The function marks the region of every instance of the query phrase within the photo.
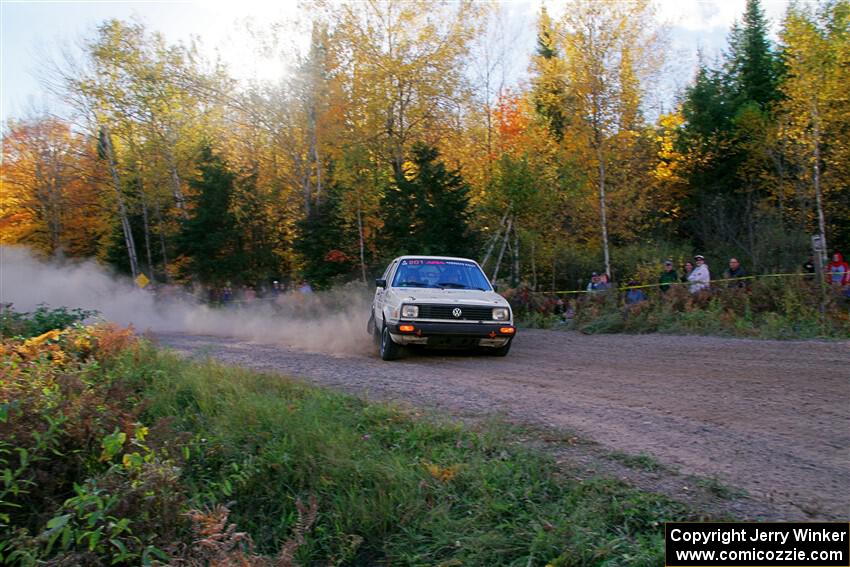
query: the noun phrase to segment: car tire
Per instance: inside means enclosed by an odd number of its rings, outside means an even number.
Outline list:
[[[508,343],[503,346],[489,349],[491,355],[500,357],[504,357],[509,353],[512,342],[512,339]]]
[[[384,324],[380,337],[379,348],[379,354],[382,360],[387,361],[397,360],[401,355],[402,347],[394,342],[389,332],[389,328]]]

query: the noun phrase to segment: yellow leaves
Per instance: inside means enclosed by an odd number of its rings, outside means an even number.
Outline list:
[[[93,346],[91,341],[88,337],[83,335],[78,337],[72,341],[73,347],[78,351],[82,353],[86,353],[90,352]]]
[[[415,163],[408,160],[403,163],[402,169],[404,177],[407,181],[411,181],[415,180],[418,175],[419,171],[417,166]]]
[[[40,335],[36,337],[29,339],[24,342],[24,348],[31,348],[39,346],[46,342],[51,341],[55,341],[61,336],[62,332],[54,329]]]
[[[684,118],[680,112],[676,112],[659,116],[659,127],[654,139],[657,149],[657,161],[650,174],[656,181],[664,183],[678,183],[683,181],[680,176],[682,166],[685,161],[685,157],[675,149],[675,143],[681,127],[684,123]]]
[[[152,453],[149,447],[143,444],[144,439],[149,434],[149,429],[144,425],[137,423],[135,426],[134,435],[130,442],[130,447],[135,447],[141,450],[141,453],[138,451],[129,452],[129,447],[123,455],[121,459],[122,466],[129,471],[139,471],[144,463],[150,461],[152,457]],[[100,458],[101,461],[108,462],[124,451],[128,438],[126,433],[116,428],[114,432],[103,437],[101,442],[102,452]]]
[[[135,340],[131,330],[124,330],[108,325],[94,325],[96,326],[74,327],[61,330],[54,329],[32,338],[20,341],[13,340],[0,343],[0,356],[7,360],[11,359],[19,364],[28,365],[48,362],[50,366],[63,371],[74,365],[86,362],[96,354],[101,359],[113,356],[120,351],[133,345]]]
[[[28,339],[14,349],[15,353],[21,361],[33,361],[41,359],[48,360],[54,366],[61,367],[65,365],[66,361],[66,355],[59,344],[59,340],[63,333],[58,330],[52,330],[36,337]]]
[[[440,465],[426,461],[423,461],[423,465],[432,477],[442,482],[446,483],[452,481],[456,476],[462,465],[458,464],[445,467],[441,467]]]
[[[101,442],[102,452],[100,457],[100,461],[107,462],[122,451],[127,438],[127,434],[117,429],[113,433],[105,436]]]

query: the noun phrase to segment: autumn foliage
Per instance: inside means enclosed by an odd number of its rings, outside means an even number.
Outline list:
[[[824,235],[830,250],[850,245],[847,116],[847,0],[790,8],[780,24],[779,42],[771,43],[759,0],[749,0],[740,22],[729,31],[729,49],[715,66],[702,62],[683,92],[659,97],[677,103],[657,112],[657,85],[667,47],[650,2],[569,2],[558,16],[540,10],[527,84],[509,86],[504,79],[507,60],[492,57],[499,9],[468,0],[440,5],[424,2],[342,2],[310,17],[308,47],[291,57],[298,62],[281,83],[240,85],[223,66],[207,64],[194,45],[172,44],[140,23],[104,21],[84,43],[84,66],[55,66],[49,79],[74,108],[76,125],[48,116],[10,121],[3,138],[0,244],[26,244],[47,255],[94,257],[134,276],[143,271],[150,280],[262,286],[311,278],[318,288],[379,271],[389,257],[411,249],[405,235],[424,235],[429,247],[452,248],[448,233],[473,235],[458,253],[480,259],[495,277],[542,287],[571,287],[591,269],[613,269],[615,277],[635,271],[633,248],[642,248],[638,262],[656,261],[682,248],[705,253],[716,263],[734,254],[752,271],[794,270],[807,258],[811,234]],[[411,182],[416,147],[440,157],[436,163],[469,187],[462,211],[451,213],[464,227],[408,218],[412,210],[384,206]],[[421,193],[426,201],[443,192],[431,186]]]

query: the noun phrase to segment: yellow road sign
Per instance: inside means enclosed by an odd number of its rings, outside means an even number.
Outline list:
[[[140,273],[135,279],[136,284],[141,288],[145,288],[150,282],[150,280],[146,277],[144,273]]]

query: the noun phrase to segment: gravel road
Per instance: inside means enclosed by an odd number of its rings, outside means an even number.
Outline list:
[[[494,415],[531,427],[540,434],[537,440],[558,456],[579,461],[586,472],[616,475],[645,488],[688,501],[697,477],[711,480],[700,485],[724,494],[725,504],[707,508],[743,518],[782,520],[847,520],[850,516],[850,342],[777,342],[686,336],[583,335],[576,333],[522,330],[506,358],[446,353],[415,353],[397,362],[380,362],[367,336],[357,351],[334,355],[230,338],[179,334],[159,334],[161,343],[189,356],[210,356],[230,364],[283,373],[373,399],[398,401],[473,419]],[[650,455],[662,467],[651,472],[617,465],[610,452]]]

